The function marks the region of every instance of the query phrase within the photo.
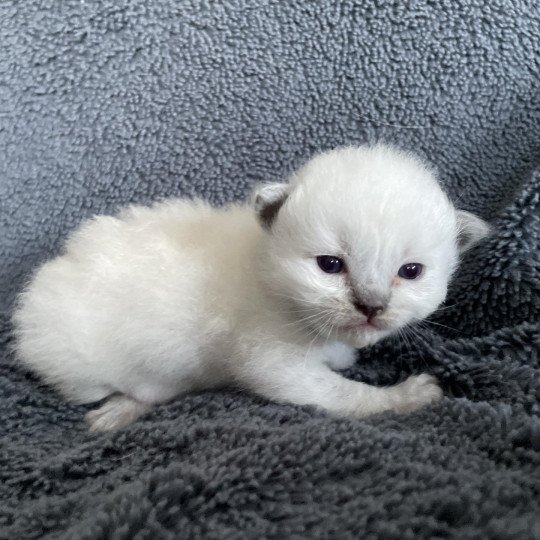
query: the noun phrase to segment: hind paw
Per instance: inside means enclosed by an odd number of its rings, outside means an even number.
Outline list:
[[[99,408],[87,413],[85,417],[91,432],[104,432],[116,430],[126,426],[151,409],[150,405],[139,402],[125,395],[121,395],[111,397]]]

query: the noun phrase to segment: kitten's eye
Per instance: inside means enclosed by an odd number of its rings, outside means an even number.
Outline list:
[[[421,274],[423,270],[423,265],[419,263],[409,263],[400,267],[398,273],[399,277],[406,279],[411,280],[418,278]]]
[[[317,257],[317,261],[318,265],[324,272],[329,273],[339,273],[343,271],[345,266],[343,261],[338,257],[326,255],[322,255]]]

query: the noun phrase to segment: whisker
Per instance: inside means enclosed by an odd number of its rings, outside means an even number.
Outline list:
[[[318,302],[304,298],[293,296],[289,294],[286,294],[274,292],[273,295],[275,296],[284,298],[306,304],[307,305],[318,305]]]
[[[429,370],[429,366],[428,364],[423,357],[420,350],[419,350],[418,346],[415,345],[414,356],[415,358],[419,358],[427,369]],[[415,327],[411,325],[411,326],[407,327],[406,329],[412,338],[422,338],[421,334],[418,331]],[[411,339],[411,344],[413,343]]]
[[[334,328],[332,324],[332,316],[330,315],[327,320],[328,329],[328,333],[325,342],[325,346],[327,345],[330,337]]]
[[[442,306],[438,308],[434,311],[432,315],[436,314],[441,311],[444,311],[457,306],[463,304],[463,302],[456,302],[456,303],[449,305]]]
[[[303,364],[303,368],[307,367],[306,366],[307,359],[310,352],[315,341],[318,339],[326,325],[326,322],[325,325],[320,328],[319,329],[315,335],[315,336],[308,346],[308,350],[304,356]],[[326,321],[331,320],[331,315],[330,313],[326,314],[328,315]]]
[[[321,313],[316,313],[305,317],[297,319],[291,322],[285,324],[282,326],[286,327],[305,322],[321,317]]]
[[[433,321],[426,319],[420,322],[424,324],[429,324],[441,327],[457,332],[457,333],[464,334],[462,331],[452,327]]]

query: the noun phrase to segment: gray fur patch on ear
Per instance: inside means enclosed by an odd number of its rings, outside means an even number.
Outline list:
[[[280,209],[286,200],[289,192],[289,185],[284,183],[275,183],[263,185],[255,191],[253,204],[259,218],[260,224],[269,231]]]
[[[478,217],[468,211],[456,210],[457,220],[457,236],[458,248],[461,253],[465,252],[491,233],[491,228],[487,223]]]

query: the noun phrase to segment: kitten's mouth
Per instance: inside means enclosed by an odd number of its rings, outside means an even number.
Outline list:
[[[386,329],[379,321],[375,320],[368,321],[367,319],[363,321],[354,321],[347,324],[342,327],[344,329],[350,332],[367,331],[374,331]]]

